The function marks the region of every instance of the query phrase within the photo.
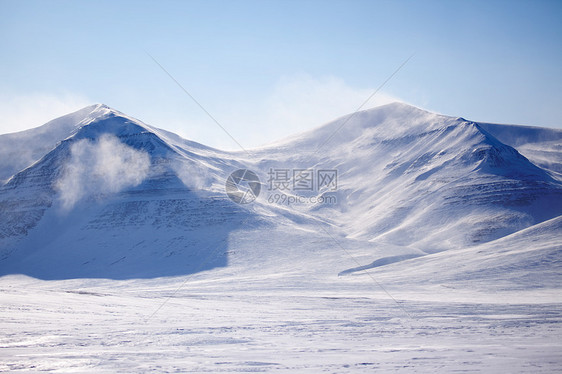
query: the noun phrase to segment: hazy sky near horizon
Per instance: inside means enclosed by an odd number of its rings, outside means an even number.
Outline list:
[[[0,72],[0,133],[12,132],[41,125],[51,119],[93,103],[104,103],[152,125],[174,131],[189,139],[220,148],[233,149],[238,148],[148,55],[153,57],[245,147],[253,147],[321,124],[355,110],[413,53],[412,58],[365,107],[371,107],[397,99],[429,110],[478,121],[536,125],[562,128],[562,1],[554,1],[266,1],[0,1]]]

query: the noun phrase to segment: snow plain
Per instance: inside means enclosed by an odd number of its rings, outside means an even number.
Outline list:
[[[25,170],[11,176],[22,160],[5,159],[0,166],[5,183],[0,189],[0,371],[107,372],[282,372],[293,373],[432,372],[549,373],[562,371],[562,191],[559,166],[561,130],[485,124],[432,114],[403,104],[393,104],[339,119],[320,128],[253,151],[230,153],[208,148],[147,125],[102,105],[92,106],[39,128],[42,133],[53,126],[54,139],[37,137],[34,132],[0,137],[0,144],[11,143],[11,152],[23,147],[32,159]],[[337,204],[270,204],[265,182],[269,168],[338,169],[338,191],[312,191],[308,196],[336,196]],[[114,148],[110,165],[127,165],[141,151],[149,155],[151,163],[139,183],[107,184],[106,154],[97,150],[108,133],[135,152]],[[224,195],[224,179],[236,168],[251,168],[264,182],[264,192],[253,204],[237,205]],[[69,208],[62,199],[72,186],[96,185],[85,194],[75,195]],[[78,158],[75,143],[92,152]],[[343,122],[346,129],[325,142]]]

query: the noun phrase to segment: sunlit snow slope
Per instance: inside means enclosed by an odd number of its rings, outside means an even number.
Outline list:
[[[273,154],[270,162],[295,165],[302,167],[337,168],[339,172],[337,197],[339,202],[336,206],[323,205],[317,213],[345,228],[348,237],[412,246],[427,252],[434,252],[492,240],[557,216],[562,212],[561,185],[552,172],[538,167],[513,148],[501,142],[477,123],[430,113],[404,104],[392,104],[342,118],[321,128],[288,140],[285,144],[267,150],[259,155],[264,159]],[[528,128],[521,128],[521,137],[527,136]],[[328,141],[324,141],[343,125],[341,129]],[[562,133],[558,130],[543,130],[558,134]],[[513,133],[520,129],[513,125]]]

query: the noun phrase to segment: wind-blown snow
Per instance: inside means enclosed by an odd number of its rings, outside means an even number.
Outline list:
[[[145,152],[136,150],[121,143],[114,135],[104,135],[93,141],[82,139],[71,145],[70,152],[70,158],[65,165],[63,173],[60,179],[56,181],[55,188],[60,195],[63,208],[67,210],[72,208],[76,203],[82,199],[96,196],[100,197],[106,194],[114,194],[127,188],[139,185],[148,175],[150,164],[150,156]]]
[[[14,174],[32,164],[50,151],[55,148],[58,143],[72,134],[80,125],[82,121],[90,116],[96,116],[99,112],[101,105],[93,105],[84,108],[78,111],[53,120],[44,125],[37,128],[15,133],[0,135],[0,182],[6,180]]]
[[[210,178],[207,172],[202,166],[198,165],[194,162],[186,162],[176,161],[171,164],[172,169],[173,169],[177,176],[187,188],[196,190],[200,190],[209,189],[212,183],[212,178]]]

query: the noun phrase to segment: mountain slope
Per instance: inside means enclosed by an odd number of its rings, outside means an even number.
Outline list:
[[[537,127],[523,126],[505,125],[485,123],[481,123],[480,126],[502,142],[515,148],[531,161],[535,164],[555,174],[558,179],[562,181],[562,130]]]
[[[383,264],[489,242],[562,215],[562,184],[554,173],[536,165],[492,134],[495,128],[457,118],[435,114],[397,103],[349,115],[312,131],[292,137],[266,147],[245,152],[224,152],[182,139],[176,135],[153,127],[101,104],[77,112],[78,123],[64,126],[71,133],[35,163],[12,176],[0,189],[0,274],[22,273],[45,279],[96,277],[120,279],[183,275],[228,265],[232,253],[236,252],[235,268],[275,273],[280,265],[293,267],[300,243],[336,240],[341,244],[327,242],[322,246],[323,266],[335,275],[344,270],[337,264],[342,255],[340,246],[349,247],[366,266],[384,254]],[[294,170],[336,170],[337,188],[313,188],[308,191],[271,189],[272,170],[281,170],[298,177]],[[262,181],[262,192],[254,203],[239,206],[228,198],[223,190],[228,175],[236,169],[252,169]],[[299,258],[300,270],[318,267],[316,256]],[[267,243],[272,237],[282,241],[292,235],[293,240],[255,248],[256,243]],[[58,120],[50,124],[60,137]],[[284,201],[274,199],[285,195]]]
[[[98,114],[102,105],[96,104],[53,120],[40,127],[15,133],[0,135],[0,183],[39,159],[55,147],[57,143],[70,136],[75,129],[80,126],[82,121]]]
[[[559,289],[562,285],[562,240],[559,235],[562,230],[562,217],[559,216],[497,240],[469,248],[449,251],[379,267],[373,266],[364,267],[375,271],[375,276],[395,285],[407,283],[425,287],[443,286],[452,288],[467,289],[466,284],[470,283],[470,289],[480,292],[508,290],[551,289]],[[360,275],[359,269],[349,269],[346,274]],[[402,277],[405,272],[410,275],[406,278]],[[494,285],[490,284],[490,279],[494,279]]]
[[[199,152],[212,153],[211,149],[201,147],[180,149],[161,138],[156,131],[140,122],[104,106],[92,116],[81,121],[73,133],[37,162],[13,176],[0,190],[0,237],[3,272],[20,272],[44,278],[100,276],[118,278],[177,275],[199,270],[200,258],[213,251],[215,257],[206,263],[206,267],[225,266],[225,241],[229,231],[245,222],[251,226],[252,218],[224,196],[217,196],[208,178],[222,168],[235,168],[237,163],[217,162],[209,157],[203,165]]]
[[[313,131],[294,137],[263,152],[258,158],[266,158],[270,155],[284,162],[264,161],[258,166],[265,174],[264,166],[289,164],[299,168],[338,169],[338,203],[334,205],[320,205],[313,207],[316,213],[333,220],[336,225],[344,227],[348,237],[411,246],[427,252],[433,252],[492,240],[559,215],[562,211],[562,185],[546,171],[533,164],[513,148],[502,143],[478,124],[461,119],[437,115],[403,104],[396,103],[344,117]],[[325,144],[326,139],[340,127],[340,131]]]

